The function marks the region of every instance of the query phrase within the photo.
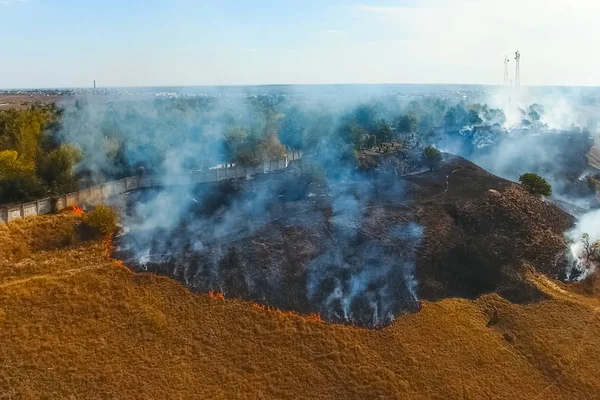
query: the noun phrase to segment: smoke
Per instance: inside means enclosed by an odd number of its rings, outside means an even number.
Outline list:
[[[484,90],[474,87],[383,87],[350,87],[248,88],[246,93],[225,89],[200,96],[187,93],[169,97],[97,98],[83,99],[68,106],[63,116],[62,140],[79,146],[85,154],[78,170],[83,182],[95,183],[137,174],[160,176],[163,188],[128,193],[118,248],[138,268],[171,275],[198,291],[218,290],[228,295],[309,312],[319,311],[328,319],[374,326],[387,323],[404,311],[418,309],[418,285],[415,279],[415,260],[424,229],[413,222],[388,222],[375,208],[385,200],[401,204],[406,195],[399,173],[415,172],[409,168],[383,164],[369,175],[356,169],[354,133],[374,130],[381,118],[395,126],[400,115],[413,114],[418,117],[422,137],[413,152],[418,155],[425,144],[436,143],[440,149],[462,156],[503,177],[514,180],[524,172],[538,172],[549,179],[557,192],[573,199],[587,199],[569,184],[588,172],[585,157],[590,135],[582,130],[594,128],[594,104],[588,92],[524,91]],[[300,163],[292,164],[288,170],[235,181],[192,186],[171,185],[182,174],[231,163],[232,146],[227,140],[232,127],[241,128],[249,138],[277,138],[286,146],[303,150],[307,157]],[[481,122],[461,124],[457,129],[441,129],[450,106],[465,106],[488,100],[488,109],[501,108],[503,113],[479,111]],[[324,172],[324,181],[312,185],[303,166],[314,163]],[[307,197],[303,190],[309,186],[313,197]],[[536,120],[525,128],[522,120]],[[296,235],[281,239],[289,231]],[[573,132],[556,131],[574,128]]]
[[[587,234],[587,245],[592,245],[600,240],[600,210],[595,210],[581,216],[574,228],[565,235],[570,244],[569,246],[571,259],[567,269],[567,279],[572,280],[581,280],[586,278],[594,272],[596,268],[596,262],[599,260],[590,260],[587,253],[583,235]]]
[[[497,88],[486,92],[484,102],[492,108],[498,108],[503,110],[506,117],[504,128],[509,129],[516,127],[526,118],[529,107],[533,105],[541,105],[543,111],[540,116],[540,125],[557,130],[586,129],[596,133],[598,127],[598,90],[594,88],[555,88],[547,87],[533,88],[521,87],[519,88]]]
[[[329,320],[333,320],[356,323],[360,325],[375,326],[392,322],[402,311],[418,308],[417,285],[415,278],[415,266],[416,252],[421,241],[423,230],[419,225],[412,223],[392,227],[389,240],[393,242],[395,247],[386,243],[386,239],[361,241],[360,237],[361,231],[350,217],[345,216],[332,221],[339,234],[333,236],[333,242],[327,246],[328,251],[310,262],[308,268],[307,291],[309,300],[317,305],[317,309]],[[397,246],[402,246],[403,250],[399,252]]]
[[[529,172],[537,173],[549,181],[557,198],[588,209],[595,203],[594,190],[586,184],[584,177],[597,174],[598,170],[589,166],[587,156],[593,145],[598,129],[599,93],[597,89],[543,88],[496,88],[485,92],[484,101],[488,109],[502,109],[503,119],[495,124],[479,112],[480,122],[446,131],[438,144],[441,150],[465,157],[494,174],[509,180],[518,181],[520,175]]]

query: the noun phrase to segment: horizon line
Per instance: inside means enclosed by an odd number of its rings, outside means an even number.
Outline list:
[[[600,85],[566,85],[562,84],[554,85],[547,84],[533,85],[508,86],[500,84],[470,83],[438,83],[391,82],[369,83],[350,82],[340,83],[331,82],[333,83],[274,83],[252,84],[225,84],[203,85],[148,85],[114,86],[110,85],[93,87],[93,85],[89,86],[54,86],[32,87],[0,87],[0,91],[24,91],[47,90],[91,90],[114,89],[130,89],[189,88],[209,88],[256,87],[273,87],[296,86],[374,86],[395,85],[418,86],[466,86],[497,87],[510,89],[527,88],[600,88]]]

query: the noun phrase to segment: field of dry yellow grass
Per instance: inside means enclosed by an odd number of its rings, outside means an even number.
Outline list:
[[[530,279],[552,298],[542,302],[523,305],[512,304],[493,294],[476,300],[448,299],[436,303],[424,302],[422,312],[398,318],[394,324],[382,330],[368,330],[313,321],[302,317],[261,310],[245,302],[195,294],[169,278],[133,273],[109,258],[105,241],[65,244],[59,234],[78,222],[79,216],[65,214],[18,221],[0,227],[0,399],[340,399],[600,399],[600,299],[597,282],[571,288],[532,272]],[[487,327],[495,307],[498,315],[497,323]]]

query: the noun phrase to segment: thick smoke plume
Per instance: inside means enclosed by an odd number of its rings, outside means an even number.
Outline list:
[[[567,232],[566,236],[570,243],[570,263],[567,270],[567,279],[572,280],[580,280],[584,279],[593,273],[597,267],[598,259],[591,259],[590,255],[587,253],[585,240],[588,246],[592,245],[600,240],[600,210],[595,210],[581,216],[576,225],[571,231]],[[583,237],[587,234],[587,238]]]
[[[165,187],[130,194],[124,205],[123,230],[118,249],[129,256],[137,268],[158,271],[175,276],[196,290],[214,290],[293,308],[291,301],[280,296],[292,280],[303,279],[305,283],[301,297],[306,309],[317,310],[330,319],[374,325],[387,322],[404,310],[414,308],[419,295],[414,270],[417,251],[424,229],[411,221],[394,225],[386,237],[413,250],[399,252],[380,242],[364,240],[362,230],[371,200],[386,195],[400,203],[405,195],[397,172],[379,171],[376,180],[356,168],[356,148],[368,147],[372,135],[399,134],[406,156],[402,173],[419,171],[407,167],[425,145],[431,144],[474,161],[498,175],[515,181],[522,172],[537,172],[551,180],[560,196],[589,204],[591,193],[582,193],[579,177],[592,173],[585,159],[596,124],[592,111],[598,107],[587,92],[532,91],[519,93],[468,87],[439,88],[433,87],[414,88],[360,87],[322,88],[309,87],[272,89],[265,94],[218,91],[205,95],[147,98],[143,96],[81,99],[65,108],[61,138],[80,147],[85,154],[78,171],[83,183],[96,183],[137,174],[159,176]],[[291,165],[288,171],[232,182],[192,186],[169,186],[178,175],[244,160],[254,162],[257,145],[266,157],[281,157],[281,145],[304,151],[305,159]],[[267,229],[282,229],[280,221],[287,221],[283,228],[311,231],[317,226],[327,227],[322,244],[290,271],[294,258],[287,253],[280,257],[290,262],[270,261],[278,267],[264,272],[249,255],[261,246],[257,238],[268,237]],[[324,181],[314,184],[306,177],[307,165],[315,165],[324,171]]]

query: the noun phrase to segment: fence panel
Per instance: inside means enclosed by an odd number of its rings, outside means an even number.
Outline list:
[[[52,212],[52,202],[50,198],[46,198],[44,199],[38,200],[37,204],[38,208],[38,215],[49,214]]]
[[[142,176],[144,177],[140,177],[138,182],[139,188],[145,188],[150,187],[151,183],[150,178],[147,176]]]
[[[123,179],[114,182],[114,186],[115,190],[114,194],[121,194],[127,192],[126,181],[127,180]]]
[[[14,206],[8,207],[7,221],[9,222],[14,220],[21,219],[22,219],[21,206],[22,205],[16,205],[18,206]]]
[[[61,210],[65,208],[66,208],[64,196],[61,196],[61,197],[57,199],[57,210]]]
[[[115,183],[113,182],[108,182],[102,185],[103,192],[103,196],[106,198],[112,197],[116,192],[115,187]]]
[[[139,188],[139,178],[136,176],[132,176],[134,177],[129,177],[125,178],[126,184],[126,191],[128,191],[135,190]]]
[[[23,204],[23,218],[34,216],[38,215],[37,210],[37,204],[36,202],[33,202],[29,203]]]
[[[91,190],[92,189],[89,188],[81,190],[78,193],[78,204],[81,205],[86,205],[90,203],[91,194]]]
[[[89,201],[90,204],[93,205],[101,204],[104,200],[104,197],[103,190],[102,186],[94,186],[90,188]]]
[[[212,178],[210,173],[205,171],[200,174],[200,183],[207,183],[211,182]]]
[[[65,197],[65,208],[72,207],[78,205],[78,193],[76,192],[72,193],[68,193]]]
[[[254,175],[284,169],[289,166],[289,161],[297,160],[302,157],[302,151],[289,151],[284,159],[268,161],[254,167],[238,166],[234,164],[224,165],[220,168],[204,171],[186,173],[173,177],[168,181],[160,176],[135,176],[85,189],[59,197],[56,202],[56,208],[60,210],[81,204],[97,205],[103,202],[109,197],[137,189],[158,186],[195,184],[216,182],[228,179],[242,178],[248,175]],[[0,224],[31,216],[52,213],[52,201],[49,197],[29,203],[0,208]]]
[[[245,177],[245,168],[236,167],[236,178],[241,178]]]

